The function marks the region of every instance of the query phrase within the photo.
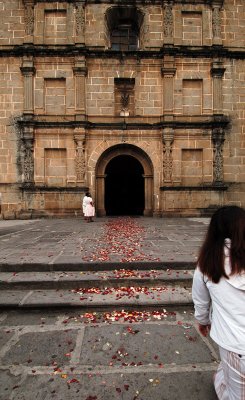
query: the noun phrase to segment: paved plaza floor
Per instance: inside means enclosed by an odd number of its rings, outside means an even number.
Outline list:
[[[99,264],[104,263],[105,265],[114,264],[114,266],[129,262],[140,265],[147,263],[152,265],[162,263],[186,263],[187,266],[195,264],[197,253],[207,228],[209,218],[147,218],[143,217],[137,218],[123,217],[119,218],[98,218],[92,223],[86,223],[82,218],[70,219],[48,219],[21,221],[0,221],[0,266],[44,264],[49,266],[64,265]]]
[[[216,400],[212,379],[219,361],[217,347],[210,338],[202,338],[196,327],[191,303],[181,304],[170,307],[140,308],[141,294],[136,296],[135,306],[127,309],[127,298],[121,297],[117,308],[84,309],[73,306],[66,308],[59,307],[39,308],[0,308],[0,400],[74,400]],[[171,290],[173,297],[180,281],[182,290],[189,290],[185,281],[191,282],[191,272],[195,265],[199,247],[205,234],[209,220],[205,218],[170,218],[164,219],[119,217],[121,218],[97,218],[94,223],[87,223],[81,219],[49,219],[25,221],[0,221],[0,281],[4,284],[14,282],[20,275],[27,286],[29,280],[42,279],[45,273],[47,281],[53,274],[58,286],[72,274],[74,280],[81,278],[97,282],[100,277],[103,281],[113,274],[114,280],[122,277],[121,271],[138,280],[149,275],[152,283],[155,279],[171,280],[172,270],[175,274]],[[30,288],[34,299],[41,295],[41,291]],[[48,304],[51,291],[42,292]],[[52,295],[58,291],[62,303],[63,292],[53,288]],[[128,268],[137,270],[138,274],[131,276]],[[1,292],[3,301],[6,293],[3,285]],[[18,292],[14,289],[7,290],[14,295]],[[155,302],[161,298],[160,294],[156,294]],[[82,293],[76,291],[83,301]],[[129,299],[133,288],[129,288]]]

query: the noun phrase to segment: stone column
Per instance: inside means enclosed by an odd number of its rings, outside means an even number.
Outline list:
[[[172,169],[173,165],[172,150],[172,144],[174,140],[174,129],[172,128],[165,128],[164,127],[162,136],[163,146],[163,180],[164,184],[171,184],[172,182]]]
[[[31,57],[24,56],[23,58],[22,67],[20,67],[22,73],[24,77],[24,106],[23,113],[26,114],[30,114],[32,115],[34,111],[33,92],[33,78],[35,71],[34,65],[33,62],[33,58]]]
[[[214,128],[212,132],[213,149],[214,153],[213,162],[213,183],[217,185],[219,185],[223,183],[223,145],[225,138],[224,132],[223,128]]]
[[[73,69],[75,77],[75,95],[76,97],[75,102],[77,118],[78,119],[80,120],[85,118],[86,110],[86,92],[85,81],[87,73],[87,70],[85,57],[80,57],[82,58],[78,58],[75,62],[75,66]]]
[[[220,10],[223,3],[223,0],[214,0],[212,4],[212,21],[213,41],[213,45],[222,45],[221,29],[221,25]]]
[[[152,206],[153,201],[152,194],[152,175],[145,175],[147,174],[143,175],[144,179],[145,200],[144,216],[152,216],[153,208],[153,204]]]
[[[167,0],[163,0],[164,15],[163,19],[164,39],[164,44],[168,44],[172,45],[173,43],[173,28],[174,30],[173,24],[172,1]]]
[[[105,204],[105,180],[106,176],[105,174],[101,174],[96,176],[96,185],[97,197],[96,212],[98,216],[104,216],[106,215]]]
[[[75,38],[75,43],[85,45],[85,0],[76,0],[74,5],[75,7],[75,33],[76,31]]]
[[[24,0],[24,16],[25,28],[25,32],[24,43],[33,43],[34,25],[34,0]]]
[[[26,185],[24,186],[29,186],[33,185],[34,181],[34,159],[33,155],[34,147],[34,136],[33,127],[24,127],[24,129],[21,141],[21,154],[22,176],[22,183]]]
[[[86,135],[83,129],[79,134],[79,129],[77,129],[74,138],[76,145],[76,150],[75,165],[77,181],[77,186],[84,186],[86,179],[86,166],[85,153]]]
[[[174,77],[176,70],[175,65],[175,61],[173,56],[165,56],[163,62],[163,66],[161,70],[162,71],[163,81],[163,108],[164,106],[163,114],[166,115],[173,115],[173,103],[174,81]]]
[[[222,78],[224,74],[225,70],[221,61],[217,59],[213,61],[211,70],[211,74],[213,78],[213,113],[216,114],[223,114],[223,110],[222,91]]]

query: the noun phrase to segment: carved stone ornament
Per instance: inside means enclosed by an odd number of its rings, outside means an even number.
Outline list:
[[[23,167],[23,172],[22,170],[23,178],[23,183],[31,184],[34,180],[34,167],[33,148],[33,139],[29,139],[27,140],[23,140],[21,148],[21,151],[23,159],[22,163]]]
[[[163,143],[163,178],[164,182],[171,182],[172,180],[172,169],[173,165],[172,150],[172,145],[174,137],[174,133],[172,129],[167,131],[169,132],[164,132],[162,137]]]
[[[214,157],[213,161],[214,175],[214,183],[218,183],[218,184],[223,182],[223,150],[224,136],[224,132],[222,128],[215,128],[212,133],[212,138],[214,146]]]
[[[24,17],[25,27],[25,31],[26,35],[33,35],[34,29],[34,5],[33,1],[27,1],[24,3],[25,9]]]
[[[167,37],[172,37],[173,35],[173,19],[172,8],[172,4],[168,3],[164,3],[164,22],[163,20],[164,25],[163,30],[164,28],[164,36]]]
[[[75,138],[77,146],[76,151],[75,166],[76,170],[77,180],[80,181],[84,182],[85,180],[86,167],[85,158],[85,138],[78,138],[80,139]]]
[[[212,21],[213,37],[216,38],[220,38],[221,36],[221,23],[220,14],[220,10],[219,6],[214,6],[216,7],[213,7],[212,17]]]
[[[75,21],[76,31],[77,35],[82,34],[82,35],[84,34],[85,22],[85,13],[84,2],[76,2],[75,5]]]
[[[127,109],[129,104],[129,93],[125,92],[122,92],[120,100],[121,100],[121,104],[123,109]]]

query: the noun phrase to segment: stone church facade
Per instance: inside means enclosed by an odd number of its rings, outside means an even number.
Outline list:
[[[93,196],[98,216],[110,215],[185,216],[209,215],[215,208],[225,204],[245,205],[245,92],[244,31],[245,9],[244,0],[99,0],[69,0],[65,1],[39,0],[0,0],[0,185],[2,218],[27,218],[58,215],[78,215],[81,211],[81,199],[88,189]]]

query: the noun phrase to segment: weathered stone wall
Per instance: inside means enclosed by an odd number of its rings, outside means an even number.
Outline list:
[[[245,205],[245,178],[244,77],[244,39],[243,30],[245,7],[243,0],[226,0],[223,5],[218,1],[208,4],[201,0],[195,4],[184,2],[162,3],[156,1],[146,5],[137,3],[137,7],[144,17],[140,30],[140,51],[129,54],[110,52],[110,37],[105,15],[114,4],[97,4],[59,1],[33,2],[11,0],[0,2],[0,188],[2,202],[2,214],[5,218],[27,216],[78,213],[81,207],[81,198],[87,187],[91,190],[97,206],[101,203],[103,195],[99,181],[104,180],[97,173],[101,161],[108,150],[115,146],[115,155],[124,150],[143,158],[147,155],[144,167],[147,172],[145,179],[145,189],[152,214],[157,215],[177,214],[196,215],[226,203]],[[116,79],[131,83],[129,114],[120,113],[120,90],[116,91]]]

